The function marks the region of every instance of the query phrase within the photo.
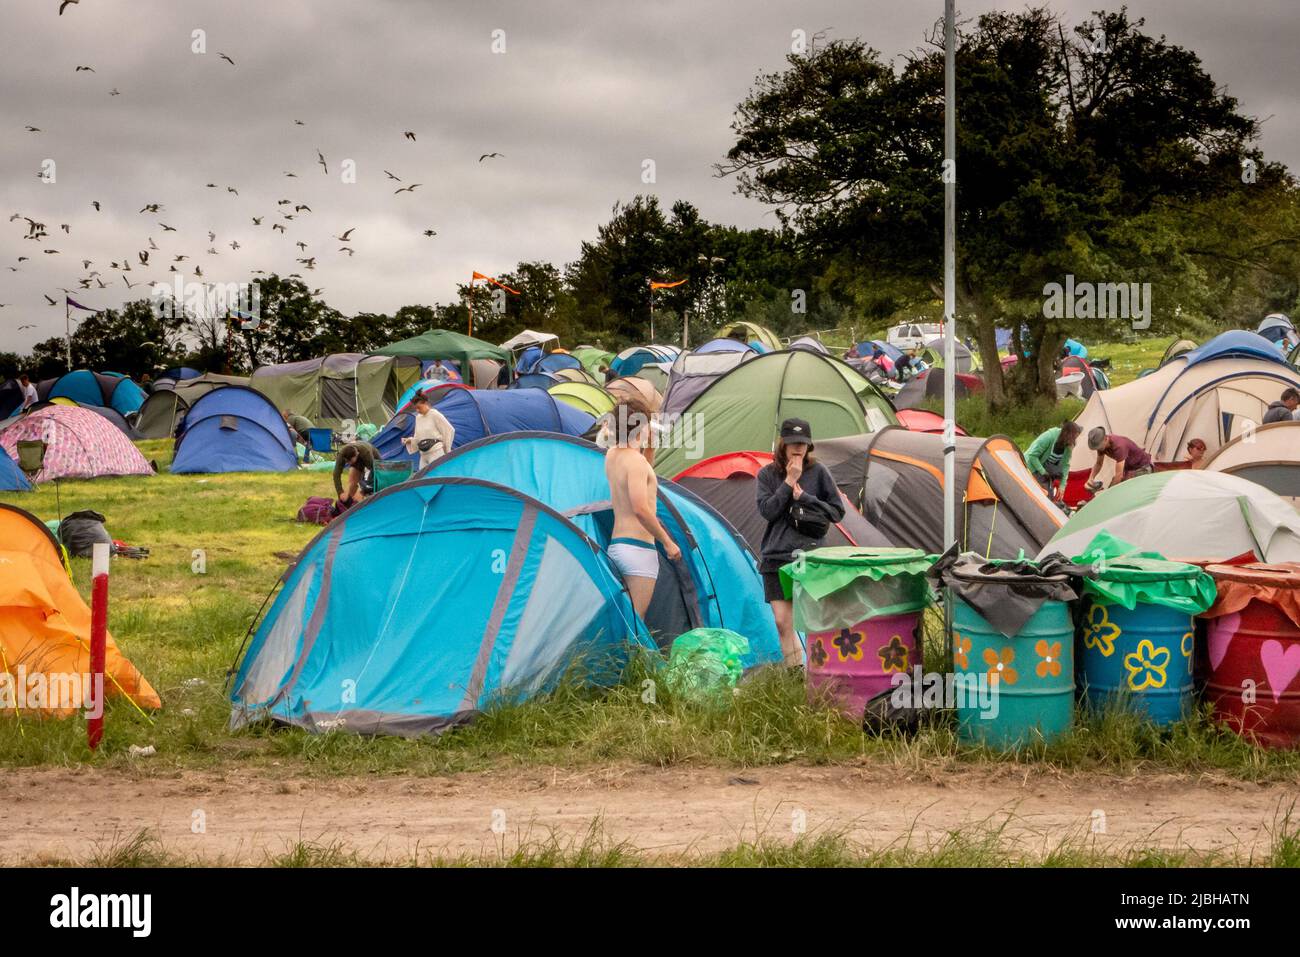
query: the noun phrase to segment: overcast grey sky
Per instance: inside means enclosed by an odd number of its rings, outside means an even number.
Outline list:
[[[317,257],[305,280],[344,313],[393,310],[405,304],[450,301],[472,270],[505,271],[521,260],[571,261],[617,201],[645,192],[690,201],[710,220],[747,226],[773,223],[762,206],[734,194],[734,182],[714,178],[712,168],[731,145],[731,115],[758,73],[780,68],[795,29],[863,39],[890,57],[915,48],[942,9],[942,0],[659,0],[82,0],[58,16],[59,0],[0,0],[0,212],[0,266],[0,292],[0,350],[19,351],[63,330],[61,286],[75,290],[86,258],[110,286],[73,294],[86,305],[106,309],[147,292],[147,285],[128,291],[110,261],[132,260],[131,280],[168,280],[167,265],[180,253],[210,281],[240,281],[253,269],[300,272],[299,255]],[[1300,167],[1295,95],[1300,86],[1296,0],[1131,0],[1130,12],[1147,18],[1147,29],[1199,52],[1212,75],[1265,123],[1263,145],[1267,157]],[[1056,0],[1050,5],[1077,21],[1101,1]],[[40,244],[22,239],[28,228],[13,212],[46,223],[51,236]],[[1024,3],[968,2],[958,6],[963,18]],[[312,207],[290,222],[279,217],[281,198]],[[45,184],[36,175],[45,159],[57,162],[57,182]],[[160,248],[147,270],[136,259],[151,237]],[[191,52],[195,29],[206,30],[207,54]],[[642,162],[655,160],[657,183],[641,183]],[[356,184],[341,182],[340,163],[356,163]],[[493,53],[495,30],[504,31],[505,53]],[[158,215],[138,212],[147,202],[164,205]],[[415,192],[394,195],[394,188],[420,182]],[[317,148],[327,157],[328,176],[317,163]],[[479,154],[495,151],[505,157],[478,162]],[[347,244],[332,239],[354,228]]]

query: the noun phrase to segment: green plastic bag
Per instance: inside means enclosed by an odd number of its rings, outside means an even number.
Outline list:
[[[361,423],[356,430],[357,440],[368,441],[374,437],[379,431],[379,426],[371,423]]]
[[[1084,554],[1071,559],[1078,564],[1092,564],[1097,572],[1097,577],[1084,579],[1083,588],[1095,601],[1103,605],[1116,604],[1132,611],[1139,603],[1161,605],[1193,616],[1202,613],[1214,603],[1218,591],[1211,575],[1193,565],[1169,560],[1157,552],[1137,550],[1134,546],[1104,531],[1094,537]]]
[[[673,642],[663,678],[670,690],[690,700],[702,701],[714,698],[735,687],[743,672],[742,660],[750,651],[749,641],[743,636],[727,629],[709,628],[698,628],[682,634]]]

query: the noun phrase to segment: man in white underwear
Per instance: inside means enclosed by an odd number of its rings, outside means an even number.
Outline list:
[[[637,615],[643,616],[652,598],[659,569],[659,558],[656,542],[661,544],[668,559],[674,561],[681,559],[681,551],[657,517],[657,478],[647,455],[651,434],[650,415],[624,400],[613,411],[614,441],[606,453],[606,474],[609,482],[614,519],[613,535],[607,552],[622,576]]]

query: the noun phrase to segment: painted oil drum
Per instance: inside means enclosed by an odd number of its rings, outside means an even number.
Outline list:
[[[1208,614],[1206,647],[1210,670],[1205,692],[1218,718],[1240,735],[1270,748],[1300,748],[1300,623],[1300,565],[1230,567],[1219,565],[1206,569],[1216,578],[1221,600]],[[1259,595],[1241,605],[1241,600],[1252,594]],[[1234,589],[1247,589],[1234,596]],[[1223,614],[1225,608],[1237,609]]]
[[[1171,725],[1186,716],[1192,704],[1194,651],[1194,628],[1192,615],[1161,605],[1140,602],[1131,610],[1119,605],[1092,601],[1081,627],[1081,683],[1089,703],[1097,707],[1113,703],[1143,715],[1158,725]]]
[[[1046,600],[1014,637],[1007,638],[964,601],[954,598],[953,621],[954,666],[958,681],[967,691],[956,700],[959,739],[1006,749],[1055,739],[1072,729],[1074,709],[1074,628],[1068,603]]]
[[[839,710],[856,723],[862,723],[866,703],[873,697],[892,688],[895,674],[910,674],[915,666],[921,664],[920,651],[922,644],[920,639],[921,611],[868,618],[848,627],[806,633],[807,666],[806,671],[810,702],[830,695]]]

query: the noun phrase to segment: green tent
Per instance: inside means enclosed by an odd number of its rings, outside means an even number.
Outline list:
[[[723,327],[716,333],[715,338],[732,338],[738,333],[743,334],[747,343],[758,342],[766,352],[776,352],[783,348],[781,340],[772,330],[760,325],[744,321],[738,321]]]
[[[810,423],[815,440],[874,432],[898,423],[892,404],[866,378],[838,359],[805,350],[789,350],[755,357],[725,374],[692,401],[666,435],[656,455],[655,469],[660,475],[673,476],[700,459],[730,452],[772,450],[781,421],[791,417],[803,418]]]
[[[635,378],[640,378],[650,383],[661,394],[666,391],[669,381],[669,373],[656,365],[647,364],[630,377]]]
[[[383,425],[392,417],[398,400],[404,391],[420,379],[420,363],[411,358],[354,354],[336,354],[306,361],[258,367],[251,376],[250,385],[271,400],[277,408],[304,416],[320,427],[336,428],[347,421]]]
[[[550,387],[547,391],[558,400],[592,416],[598,418],[614,409],[616,402],[605,390],[597,386],[583,382],[562,382]]]
[[[608,369],[616,355],[596,347],[583,345],[576,347],[570,352],[581,364],[587,372],[603,380],[604,370]]]
[[[472,381],[471,360],[491,359],[508,365],[513,369],[513,356],[509,350],[475,338],[448,330],[433,330],[419,336],[393,343],[374,351],[372,355],[393,356],[412,356],[424,361],[442,360],[457,362],[462,375]]]

